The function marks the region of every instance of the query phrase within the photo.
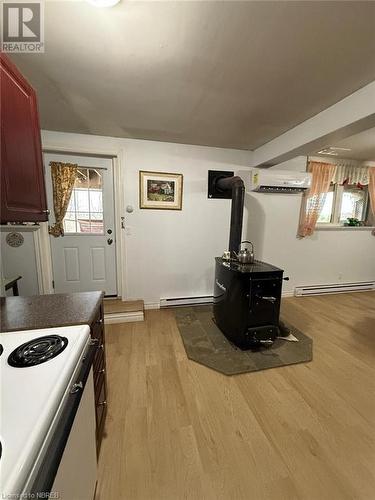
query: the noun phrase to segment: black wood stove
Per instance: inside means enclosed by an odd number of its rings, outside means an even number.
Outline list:
[[[214,316],[217,325],[229,340],[239,347],[244,349],[258,345],[270,345],[279,334],[279,317],[283,270],[264,262],[256,261],[252,264],[240,264],[234,261],[226,261],[221,258],[217,257],[216,262],[214,296]]]
[[[236,253],[239,249],[241,241],[244,194],[244,183],[240,177],[219,177],[215,179],[216,189],[224,191],[231,191],[232,198],[231,221],[229,245],[230,259],[226,260],[216,256],[214,295],[214,318],[217,325],[229,340],[242,349],[247,349],[253,347],[271,345],[280,332],[279,316],[283,275],[283,270],[267,263],[255,260],[252,264],[242,264],[236,260]]]

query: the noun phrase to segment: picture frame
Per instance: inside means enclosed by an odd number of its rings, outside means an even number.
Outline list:
[[[139,171],[139,185],[140,189],[139,194],[140,209],[181,210],[182,210],[183,186],[183,175],[178,173],[172,173],[149,171]]]

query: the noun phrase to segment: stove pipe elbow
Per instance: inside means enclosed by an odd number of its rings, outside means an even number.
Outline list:
[[[243,180],[238,175],[233,177],[225,177],[219,178],[216,182],[216,187],[221,190],[226,191],[231,191],[232,195],[230,231],[229,244],[229,250],[233,255],[233,252],[238,252],[241,243],[243,218],[244,198],[245,188]]]

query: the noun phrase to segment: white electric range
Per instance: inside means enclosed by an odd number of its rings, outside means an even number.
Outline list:
[[[86,325],[68,327],[1,333],[0,338],[0,374],[1,378],[0,393],[0,435],[1,447],[0,470],[0,498],[18,498],[23,495],[27,498],[47,498],[46,493],[52,492],[55,497],[71,499],[77,494],[77,498],[92,499],[94,494],[96,479],[95,423],[92,371],[91,367],[95,349],[90,338],[90,328]],[[82,468],[82,449],[85,449],[86,469],[80,486],[84,491],[75,492],[69,469]]]

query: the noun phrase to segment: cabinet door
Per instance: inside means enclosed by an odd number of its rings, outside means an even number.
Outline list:
[[[35,222],[48,220],[42,156],[40,130],[36,94],[34,90],[20,73],[14,65],[4,54],[0,54],[1,104],[0,112],[1,120],[1,222]]]

